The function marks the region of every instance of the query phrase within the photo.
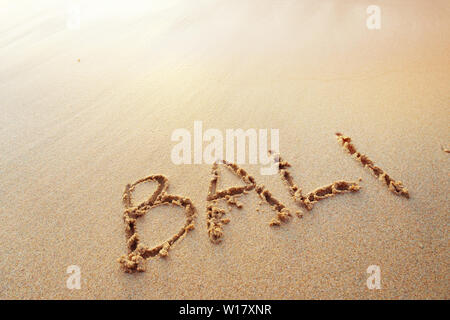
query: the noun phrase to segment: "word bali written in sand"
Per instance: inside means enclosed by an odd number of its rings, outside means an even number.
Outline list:
[[[176,242],[184,237],[190,231],[194,229],[194,221],[196,209],[190,198],[168,194],[168,178],[163,175],[153,175],[127,185],[123,195],[123,201],[125,208],[123,215],[127,240],[128,254],[121,257],[118,261],[126,272],[145,271],[145,260],[155,256],[166,257],[170,249]],[[244,206],[238,201],[239,197],[252,191],[256,192],[263,202],[267,203],[274,210],[276,214],[269,223],[270,226],[278,226],[287,221],[292,217],[291,211],[281,202],[273,196],[271,192],[263,185],[258,185],[254,178],[236,164],[225,161],[213,163],[212,172],[212,178],[210,182],[207,198],[206,215],[208,236],[213,243],[221,242],[223,235],[223,226],[229,223],[230,219],[225,217],[227,210],[216,206],[220,200],[225,200],[230,207],[234,206],[240,209]],[[163,205],[182,207],[185,211],[186,221],[179,231],[163,243],[151,248],[141,243],[136,224],[138,218],[144,215],[153,208]],[[274,160],[279,166],[279,174],[295,203],[309,211],[313,209],[314,204],[321,200],[340,194],[359,191],[360,187],[357,182],[337,181],[303,195],[302,190],[295,182],[288,169],[292,166],[276,154],[270,153]],[[384,182],[393,193],[409,198],[408,190],[404,187],[400,181],[396,181],[391,178],[364,155],[357,152],[354,146],[350,143],[351,139],[337,132],[338,140],[347,152],[363,165],[371,170],[374,175]],[[239,177],[246,184],[243,186],[236,186],[223,190],[216,191],[217,184],[220,177],[218,168],[220,164]],[[132,205],[132,193],[137,185],[147,182],[155,182],[159,185],[150,198],[138,205]],[[300,209],[295,212],[298,218],[303,218],[303,211]]]

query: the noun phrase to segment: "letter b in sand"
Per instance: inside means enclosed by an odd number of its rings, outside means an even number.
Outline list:
[[[381,27],[381,10],[379,6],[375,5],[371,5],[367,7],[366,12],[366,13],[370,15],[368,16],[366,21],[366,25],[369,30],[379,30]]]
[[[381,289],[381,270],[379,266],[375,265],[370,265],[367,269],[367,273],[372,274],[368,277],[367,281],[367,285],[368,289],[372,290],[375,289]]]
[[[67,280],[66,283],[67,288],[72,290],[75,289],[81,289],[81,270],[79,266],[75,265],[71,265],[67,267],[67,274],[71,274]]]

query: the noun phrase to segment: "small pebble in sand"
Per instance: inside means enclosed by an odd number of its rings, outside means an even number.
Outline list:
[[[446,153],[450,153],[450,149],[448,149],[444,148],[441,144],[441,150],[445,152]]]

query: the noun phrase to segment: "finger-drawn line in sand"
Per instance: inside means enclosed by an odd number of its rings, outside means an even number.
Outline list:
[[[119,262],[126,272],[145,271],[145,260],[158,255],[165,258],[173,244],[187,234],[190,230],[194,229],[193,221],[195,216],[196,210],[190,198],[175,195],[167,194],[168,180],[166,176],[162,175],[151,175],[151,176],[141,179],[132,184],[127,185],[123,194],[123,201],[125,208],[123,215],[127,240],[128,254],[119,258]],[[138,218],[144,215],[153,208],[163,205],[168,205],[181,207],[185,209],[186,221],[183,227],[169,239],[163,243],[152,248],[150,248],[141,243],[136,224]],[[148,199],[137,205],[133,205],[132,200],[132,193],[137,185],[146,182],[157,182],[158,186],[154,193]]]
[[[343,180],[336,181],[328,185],[320,187],[309,193],[305,196],[302,193],[302,189],[295,183],[291,174],[288,170],[291,166],[287,161],[283,160],[279,154],[274,154],[272,150],[268,153],[273,156],[275,162],[278,162],[279,170],[279,174],[283,182],[288,188],[293,200],[297,203],[301,205],[309,211],[313,209],[314,204],[321,200],[340,194],[359,191],[361,187],[359,186],[358,182],[345,181]],[[302,211],[297,211],[297,215],[300,219],[303,216]]]
[[[288,209],[278,200],[262,185],[257,185],[254,178],[236,164],[222,160],[214,163],[211,170],[212,176],[209,187],[207,198],[207,202],[206,213],[208,234],[212,242],[219,243],[223,235],[223,225],[228,224],[231,220],[223,217],[227,211],[217,206],[219,200],[225,200],[231,206],[235,206],[240,209],[243,205],[237,200],[241,195],[246,194],[251,190],[255,190],[263,201],[267,202],[277,213],[277,217],[272,220],[269,224],[272,226],[277,224],[273,223],[274,219],[277,221],[287,221],[291,215]],[[245,184],[244,186],[236,186],[223,190],[217,191],[217,185],[219,178],[219,164],[223,164],[223,166],[239,177]]]
[[[271,226],[277,226],[281,225],[281,222],[287,222],[292,215],[289,209],[282,203],[275,198],[268,189],[266,189],[264,185],[259,185],[256,187],[256,191],[261,199],[265,202],[269,204],[276,212],[277,210],[277,216],[272,219],[269,224]]]
[[[342,134],[338,132],[336,135],[338,142],[341,144],[345,151],[349,153],[353,158],[359,162],[365,167],[369,169],[373,174],[376,177],[381,181],[383,181],[390,191],[397,195],[402,196],[409,198],[409,193],[407,188],[403,186],[402,181],[397,181],[393,179],[383,170],[377,166],[375,166],[373,161],[368,158],[368,156],[357,151],[355,147],[351,142],[351,138]]]

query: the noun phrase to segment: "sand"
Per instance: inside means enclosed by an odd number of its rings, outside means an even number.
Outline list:
[[[257,1],[140,1],[132,5],[123,1],[81,1],[80,30],[67,28],[66,1],[2,1],[0,7],[0,299],[363,299],[449,299],[449,200],[449,160],[450,43],[449,1]],[[252,190],[208,201],[212,165],[208,164],[175,165],[171,160],[171,132],[182,127],[192,132],[194,121],[203,121],[204,129],[280,129],[280,156],[290,164],[288,172],[293,184],[277,175],[260,175],[260,165],[238,165],[256,181]],[[123,191],[147,176],[167,181],[165,193],[135,218],[143,255],[134,259],[146,272],[125,273],[118,259],[139,245],[125,229]],[[405,186],[410,199],[394,194],[336,143],[336,131],[351,137],[356,149]],[[248,184],[220,164],[217,191]],[[146,202],[158,186],[151,180],[135,185],[131,196],[134,204]],[[373,3],[381,6],[381,30],[366,29],[366,8]],[[368,290],[366,269],[373,264],[381,268],[381,290]],[[73,264],[81,269],[81,289],[68,290],[66,269]],[[359,190],[329,197],[339,181],[355,182]],[[314,190],[313,201],[325,196],[310,211],[300,203]],[[212,238],[208,222],[220,225],[220,242]],[[306,192],[295,199],[298,188]]]

